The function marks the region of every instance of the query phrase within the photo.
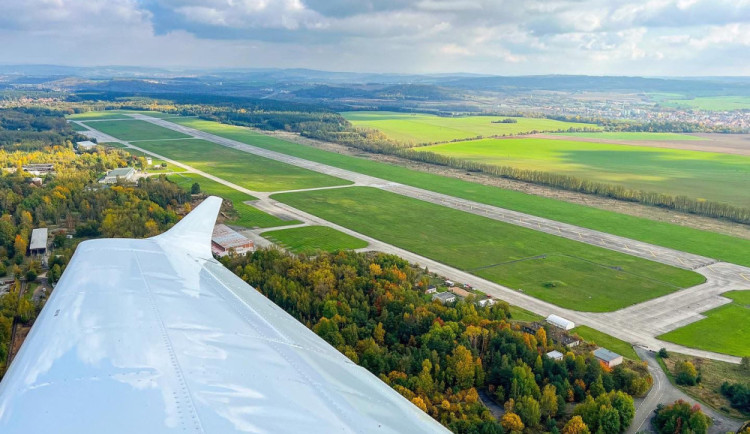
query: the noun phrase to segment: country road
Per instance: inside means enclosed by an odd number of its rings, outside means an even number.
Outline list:
[[[299,158],[257,147],[149,116],[134,113],[132,117],[198,138],[256,155],[351,181],[357,186],[366,186],[380,189],[563,237],[627,254],[699,272],[706,277],[706,283],[613,312],[605,313],[587,313],[562,308],[460,270],[369,237],[271,199],[271,195],[278,192],[260,192],[252,191],[189,166],[104,134],[83,123],[89,129],[86,133],[102,142],[118,142],[226,185],[234,189],[259,198],[255,206],[273,214],[291,215],[302,222],[329,226],[340,231],[368,241],[371,249],[395,254],[440,274],[482,289],[485,293],[544,316],[554,313],[629,342],[655,350],[662,347],[686,354],[737,363],[740,358],[685,347],[655,339],[657,335],[703,318],[701,313],[731,301],[719,295],[723,292],[750,287],[750,268],[740,266],[621,237],[446,195]]]

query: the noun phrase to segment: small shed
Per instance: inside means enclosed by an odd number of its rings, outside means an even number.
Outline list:
[[[456,301],[457,297],[453,294],[449,292],[443,292],[439,293],[436,293],[432,295],[432,300],[437,300],[441,302],[443,304],[450,303]]]
[[[430,286],[425,290],[425,294],[433,294],[437,292],[437,287],[435,286]]]
[[[29,246],[29,251],[31,255],[38,254],[42,254],[46,253],[47,248],[48,230],[47,228],[36,228],[38,229],[33,229]]]
[[[574,322],[561,317],[554,314],[550,314],[546,319],[548,323],[556,327],[560,328],[564,330],[572,330],[575,326]]]
[[[546,352],[546,356],[552,359],[557,361],[562,360],[564,355],[560,352],[556,350],[554,350],[547,353]]]
[[[477,305],[481,306],[479,307],[491,306],[495,304],[496,302],[496,300],[491,298],[485,298],[487,299],[482,299],[478,301],[477,300]]]
[[[451,287],[451,286],[455,286],[455,282],[454,282],[451,280],[445,280],[445,285]]]
[[[623,362],[623,356],[613,352],[604,348],[597,348],[593,353],[596,358],[601,362],[610,368],[618,365]]]

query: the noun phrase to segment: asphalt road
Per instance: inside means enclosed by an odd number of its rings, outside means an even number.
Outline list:
[[[670,383],[669,379],[656,361],[654,352],[636,347],[635,349],[641,359],[647,361],[649,370],[654,380],[654,384],[648,395],[638,403],[634,420],[626,433],[630,434],[647,431],[652,432],[650,422],[658,404],[669,404],[679,399],[684,400],[692,404],[699,404],[705,414],[712,418],[713,424],[709,429],[709,433],[713,434],[733,432],[740,428],[742,422],[719,413],[707,406],[702,405]]]
[[[564,309],[495,283],[350,230],[273,200],[269,196],[278,192],[255,192],[186,165],[99,132],[87,125],[88,134],[102,142],[119,142],[260,199],[252,205],[272,214],[290,216],[306,223],[324,225],[368,241],[372,249],[395,254],[440,274],[476,287],[488,294],[541,315],[556,314],[632,343],[654,350],[665,346],[668,350],[735,363],[739,363],[739,358],[685,347],[657,340],[655,336],[702,318],[701,313],[731,301],[719,295],[723,292],[750,287],[750,268],[727,263],[720,263],[713,259],[662,247],[601,232],[450,196],[322,164],[257,147],[145,115],[135,114],[133,117],[201,139],[270,159],[352,181],[354,186],[367,186],[430,202],[616,251],[699,272],[707,278],[706,283],[610,313],[588,313]]]

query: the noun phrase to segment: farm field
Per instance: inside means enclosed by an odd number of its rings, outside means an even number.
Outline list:
[[[198,139],[151,141],[138,142],[137,146],[164,156],[190,165],[200,170],[222,178],[253,191],[278,191],[342,185],[346,185],[351,182],[254,155]]]
[[[259,210],[252,206],[243,202],[255,200],[255,198],[221,184],[214,181],[193,173],[178,173],[180,174],[169,175],[168,179],[174,182],[189,191],[194,182],[199,183],[202,192],[207,194],[221,197],[232,202],[236,217],[226,222],[230,224],[250,228],[261,228],[283,226],[301,223],[296,220],[284,220]]]
[[[190,137],[179,132],[160,127],[145,121],[135,120],[112,120],[108,121],[95,122],[91,126],[96,129],[121,140],[127,141],[169,139],[188,138]]]
[[[414,148],[421,152],[431,152],[459,159],[480,163],[561,174],[599,182],[620,185],[629,189],[651,191],[727,203],[741,207],[750,204],[750,157],[717,153],[703,152],[567,140],[535,138],[513,138],[509,139],[487,139],[448,143]]]
[[[514,117],[515,123],[492,123],[510,118],[506,116],[482,116],[442,117],[433,115],[377,111],[375,112],[342,112],[341,115],[357,127],[377,129],[390,138],[399,142],[419,144],[473,138],[479,136],[511,135],[523,133],[564,131],[570,128],[580,128],[601,129],[596,125],[592,124],[576,123],[537,118],[524,118]]]
[[[698,141],[705,140],[700,137],[687,134],[683,134],[664,132],[621,132],[617,131],[607,132],[603,131],[601,132],[576,132],[554,133],[554,135],[562,136],[588,138],[610,140],[635,141]]]
[[[502,189],[449,177],[414,170],[401,166],[331,152],[283,140],[256,132],[251,129],[192,118],[170,120],[176,123],[259,147],[400,183],[543,217],[675,249],[743,265],[750,266],[750,240],[730,236],[669,223],[656,221],[553,199],[536,196],[516,191]]]
[[[580,325],[571,330],[571,334],[577,334],[587,342],[592,342],[600,346],[615,352],[629,359],[637,361],[640,359],[631,344],[586,326]]]
[[[658,338],[667,341],[690,347],[742,357],[750,355],[750,290],[726,292],[723,296],[731,298],[733,302],[704,313],[706,318],[660,336]]]
[[[301,227],[271,231],[262,233],[263,237],[280,246],[295,253],[301,253],[312,254],[319,250],[330,252],[341,250],[350,250],[368,247],[367,242],[336,230],[326,226],[304,226]]]
[[[750,109],[750,97],[736,96],[715,96],[711,97],[697,97],[690,99],[669,99],[662,102],[662,105],[673,107],[691,108],[709,111],[728,111],[735,110]]]
[[[578,310],[600,312],[614,310],[700,283],[704,278],[695,273],[523,228],[376,189],[364,187],[277,194],[273,198],[369,236],[464,270],[558,305]]]

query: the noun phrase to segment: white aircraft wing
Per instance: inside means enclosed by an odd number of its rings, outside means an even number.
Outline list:
[[[240,432],[271,433],[431,433],[448,431],[368,371],[355,364],[216,261],[210,251],[210,236],[222,200],[212,196],[166,233],[146,240],[105,239],[82,242],[0,385],[0,433],[217,433]]]

